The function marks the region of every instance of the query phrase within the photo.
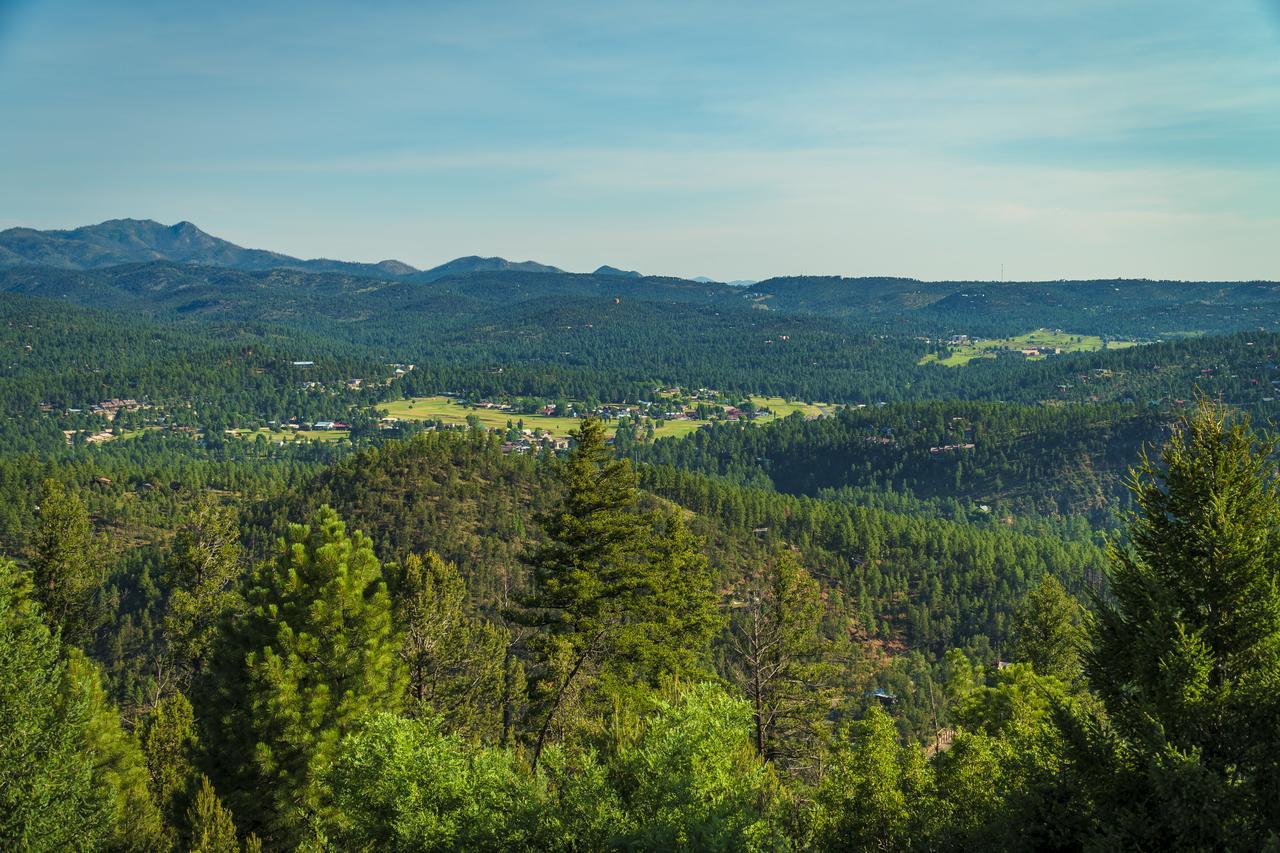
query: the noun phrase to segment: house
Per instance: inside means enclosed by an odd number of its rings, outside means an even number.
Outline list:
[[[332,430],[336,428],[335,422],[331,421],[318,421],[312,424],[312,430],[323,431]]]

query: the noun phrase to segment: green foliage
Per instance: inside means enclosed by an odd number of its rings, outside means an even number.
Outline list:
[[[198,737],[192,705],[183,694],[177,693],[160,701],[144,722],[142,744],[154,802],[158,804],[169,826],[177,826],[183,814],[196,776],[194,760],[198,753]]]
[[[1101,752],[1103,765],[1112,771],[1118,792],[1101,800],[1109,827],[1120,842],[1191,847],[1212,844],[1228,829],[1242,848],[1258,844],[1270,833],[1280,832],[1280,820],[1272,807],[1280,795],[1280,749],[1273,734],[1280,686],[1280,495],[1273,472],[1273,442],[1260,442],[1245,422],[1230,422],[1224,409],[1206,402],[1180,424],[1157,461],[1145,458],[1134,474],[1133,487],[1139,511],[1130,525],[1131,546],[1114,550],[1109,576],[1111,599],[1101,602],[1093,630],[1094,647],[1086,659],[1089,678],[1105,705],[1119,743]]]
[[[503,694],[508,641],[508,633],[474,614],[467,600],[466,585],[456,567],[430,552],[425,559],[410,554],[394,586],[396,624],[402,638],[401,655],[407,672],[408,710],[414,716],[425,712],[448,724],[450,730],[492,742],[501,738],[503,706],[492,699]]]
[[[817,849],[893,850],[910,848],[922,828],[918,823],[928,816],[928,797],[932,774],[918,746],[899,746],[893,721],[879,708],[873,706],[864,719],[854,724],[849,733],[849,741],[837,750],[815,794],[815,806],[811,819],[811,838]]]
[[[10,560],[0,560],[0,838],[7,847],[34,850],[92,849],[103,843],[112,830],[113,805],[96,779],[94,756],[86,750],[84,731],[94,712],[92,698],[79,690],[66,695],[67,666],[57,638],[44,626],[39,608],[30,600],[30,582]]]
[[[979,504],[998,514],[1082,515],[1097,523],[1107,523],[1127,495],[1123,486],[1124,472],[1144,442],[1161,438],[1167,417],[1161,413],[1122,405],[1027,405],[951,400],[909,401],[880,407],[843,408],[824,418],[809,420],[795,416],[763,425],[715,424],[689,441],[664,441],[632,449],[636,459],[726,476],[751,485],[766,483],[784,493],[817,496],[829,493],[853,496],[886,488],[908,492],[934,509],[952,513],[950,501],[958,502],[965,518],[977,524],[989,520]]]
[[[97,665],[77,649],[67,649],[67,668],[60,701],[70,708],[84,706],[86,710],[81,747],[92,759],[92,783],[107,803],[103,821],[110,832],[104,840],[107,847],[119,850],[148,850],[161,849],[166,846],[162,817],[151,794],[147,765],[141,749],[133,736],[122,729],[119,711],[110,704],[102,687]]]
[[[1006,288],[975,295],[943,283],[778,281],[748,291],[679,282],[518,273],[423,282],[280,271],[249,274],[161,264],[82,273],[4,272],[0,286],[102,306],[103,312],[9,294],[0,299],[0,344],[16,355],[0,382],[0,539],[37,574],[35,590],[7,563],[0,581],[0,846],[237,848],[236,827],[262,833],[269,848],[544,849],[762,848],[971,850],[1261,848],[1276,836],[1280,531],[1271,447],[1213,412],[1193,418],[1134,482],[1138,516],[1105,581],[1102,535],[1128,503],[1120,472],[1196,387],[1264,412],[1275,392],[1280,335],[1256,332],[1046,359],[997,358],[953,372],[916,364],[942,333],[1009,334],[1093,300],[1092,331],[1257,325],[1203,285],[1167,292],[1142,282]],[[448,392],[515,403],[651,399],[656,379],[735,394],[780,393],[868,404],[813,420],[721,425],[651,445],[652,423],[621,424],[613,449],[638,463],[621,465],[590,422],[567,460],[500,454],[496,435],[434,433],[383,443],[418,427],[380,428],[370,406],[396,396]],[[348,419],[353,439],[314,447],[275,446],[289,420]],[[1084,639],[1074,598],[1096,587],[1101,603]],[[878,695],[849,664],[848,641],[864,646]],[[91,407],[113,395],[142,401],[110,419]],[[1226,289],[1266,307],[1271,284]],[[268,426],[274,431],[240,442],[222,430]],[[44,617],[89,656],[64,651]],[[716,662],[725,684],[695,688]],[[281,533],[286,545],[245,579]],[[103,429],[114,440],[87,446],[82,436]],[[325,503],[367,536],[347,534]],[[393,379],[389,359],[418,367]]]
[[[812,769],[829,732],[826,720],[832,709],[844,675],[838,656],[849,651],[821,634],[819,626],[824,610],[818,583],[803,569],[789,552],[782,552],[766,563],[742,593],[747,599],[736,611],[731,619],[728,664],[731,675],[751,705],[755,747],[760,757],[792,770]]]
[[[1076,600],[1069,596],[1058,580],[1047,574],[1038,586],[1028,593],[1021,604],[1013,613],[1013,656],[1032,665],[1037,673],[1071,681],[1079,675],[1081,666],[1080,658],[1086,642],[1083,625],[1084,611]]]
[[[1010,531],[1003,525],[990,527],[830,497],[798,497],[668,468],[647,468],[642,470],[644,487],[699,514],[712,528],[708,537],[732,542],[722,547],[728,554],[769,545],[795,544],[805,565],[822,567],[826,582],[845,591],[849,608],[861,623],[861,635],[884,640],[900,639],[912,647],[925,647],[936,655],[984,636],[995,646],[1007,637],[1009,613],[1027,587],[1047,572],[1064,579],[1070,590],[1082,592],[1088,572],[1101,571],[1104,553],[1091,542],[1067,540],[1043,531]],[[751,562],[740,567],[745,575],[765,554],[753,554]]]
[[[206,498],[179,531],[168,559],[163,580],[170,593],[164,628],[176,664],[187,679],[205,663],[211,651],[220,623],[240,609],[244,604],[236,585],[242,572],[242,560],[235,510]]]
[[[530,692],[534,719],[541,722],[532,745],[535,766],[550,735],[566,728],[565,718],[580,712],[582,703],[601,698],[589,689],[593,682],[603,681],[609,695],[658,686],[664,679],[695,673],[706,660],[705,650],[715,619],[706,565],[678,518],[669,514],[658,518],[638,510],[636,479],[628,463],[610,458],[599,419],[587,418],[573,436],[577,446],[558,470],[563,496],[559,505],[538,517],[547,539],[528,558],[533,571],[533,588],[516,617],[523,623],[539,630],[530,640],[536,676]]]
[[[102,618],[95,605],[94,596],[102,581],[101,567],[96,558],[89,518],[80,497],[55,480],[46,480],[42,489],[38,523],[33,537],[31,563],[35,592],[52,629],[60,630],[64,641],[75,644],[88,643]]]
[[[637,849],[687,850],[736,850],[771,847],[774,831],[759,809],[769,783],[752,747],[751,706],[713,686],[701,685],[659,705],[638,740],[620,753],[615,777],[633,827],[620,839],[622,847]]]
[[[351,535],[333,510],[324,506],[309,525],[293,525],[279,545],[276,559],[255,571],[246,597],[248,608],[233,637],[232,653],[243,665],[224,673],[221,689],[230,709],[214,744],[240,744],[238,762],[227,769],[238,797],[233,811],[253,829],[263,828],[275,846],[300,837],[306,827],[326,816],[330,798],[324,781],[342,738],[373,712],[398,708],[403,700],[404,680],[383,572],[367,537],[358,531]]]
[[[331,839],[344,849],[411,850],[498,850],[534,847],[541,808],[540,788],[508,751],[469,745],[465,740],[442,732],[432,721],[411,720],[381,713],[348,737],[330,774],[336,809]]]
[[[207,776],[201,775],[193,801],[186,815],[186,821],[189,831],[185,848],[193,853],[239,853],[240,848],[237,842],[235,825],[231,815],[218,798]]]

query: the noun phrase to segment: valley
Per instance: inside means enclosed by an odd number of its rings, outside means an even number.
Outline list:
[[[276,625],[247,606],[293,607],[291,595],[311,596],[304,613],[358,612],[392,627],[368,635],[381,658],[360,666],[409,686],[378,701],[433,719],[459,757],[487,750],[512,768],[500,791],[538,784],[539,738],[553,738],[547,762],[567,761],[561,748],[605,748],[608,763],[630,754],[601,734],[609,703],[678,703],[626,723],[644,727],[752,695],[751,629],[770,612],[796,620],[795,691],[780,694],[809,731],[754,729],[749,712],[736,732],[765,738],[743,754],[804,796],[818,796],[803,762],[837,759],[864,742],[838,733],[880,725],[883,747],[922,765],[941,788],[928,810],[959,795],[945,774],[971,750],[1012,748],[978,705],[994,695],[1040,737],[1057,737],[1033,701],[1094,702],[1078,652],[1050,660],[1027,641],[1027,622],[1056,607],[1054,630],[1078,632],[1083,608],[1112,593],[1116,542],[1125,542],[1150,496],[1133,490],[1132,468],[1186,432],[1247,416],[1264,428],[1280,413],[1280,286],[1128,282],[955,284],[896,279],[771,279],[740,286],[467,258],[427,273],[396,264],[358,265],[257,254],[197,231],[112,224],[39,239],[9,233],[0,284],[0,493],[0,537],[16,571],[44,572],[64,540],[80,567],[103,567],[57,626],[94,670],[120,730],[155,731],[161,708],[231,680],[208,659]],[[241,755],[228,766],[205,764],[242,825],[271,834],[277,811],[257,801],[256,764]],[[372,579],[357,603],[323,599],[337,588],[302,579],[338,554]],[[556,711],[559,658],[607,634],[617,644],[582,658],[583,694]],[[233,743],[221,720],[252,712],[230,692],[201,700],[224,716],[201,716],[202,737]],[[671,678],[720,680],[695,697],[661,686]],[[943,821],[931,837],[969,838],[986,830]],[[601,770],[582,754],[566,772],[574,784]],[[603,635],[590,626],[613,606],[627,609]],[[150,248],[140,260],[136,243],[111,248],[122,229]],[[175,687],[165,670],[181,659],[186,688]],[[753,788],[736,813],[753,813],[763,795]],[[43,246],[44,267],[11,247]],[[417,727],[417,718],[390,715],[380,725]],[[583,613],[572,630],[548,613]],[[563,806],[543,804],[534,825]]]

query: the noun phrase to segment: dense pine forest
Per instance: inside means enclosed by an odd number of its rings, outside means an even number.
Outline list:
[[[1268,849],[1280,842],[1280,502],[1272,424],[1280,397],[1280,289],[1275,285],[1124,281],[991,284],[883,279],[776,279],[746,286],[481,264],[472,272],[289,260],[220,243],[212,255],[101,255],[105,241],[0,271],[0,847],[39,850],[955,850]],[[1065,344],[1032,348],[1016,336],[1049,329]]]

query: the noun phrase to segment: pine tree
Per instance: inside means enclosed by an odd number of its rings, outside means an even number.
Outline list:
[[[454,565],[429,552],[425,560],[413,554],[407,559],[396,584],[395,619],[402,638],[401,653],[408,675],[409,712],[430,709],[451,731],[497,740],[501,734],[501,707],[492,700],[502,694],[507,644],[506,632],[469,612],[466,584]]]
[[[235,511],[211,498],[203,502],[179,531],[166,564],[163,579],[170,595],[163,628],[183,685],[189,683],[191,677],[206,661],[211,652],[220,622],[244,606],[236,584],[243,570]]]
[[[600,683],[652,686],[688,667],[686,661],[663,650],[686,646],[695,658],[703,658],[715,618],[705,564],[679,520],[640,510],[635,475],[627,461],[612,459],[605,444],[603,427],[599,419],[587,418],[573,435],[576,447],[558,470],[563,496],[556,508],[538,517],[547,539],[529,558],[535,586],[516,618],[541,630],[530,639],[534,666],[531,694],[532,716],[538,726],[533,745],[534,767],[554,727],[567,728],[564,722],[572,708],[593,699],[588,686]]]
[[[615,637],[612,656],[603,672],[614,692],[624,692],[628,687],[657,688],[667,679],[690,680],[712,673],[709,649],[711,638],[722,626],[712,586],[710,570],[700,542],[688,528],[679,509],[657,511],[650,516],[653,525],[644,560],[638,563],[624,591],[629,601],[627,618]]]
[[[32,599],[29,579],[9,560],[0,560],[0,842],[8,848],[30,850],[93,849],[103,843],[111,828],[112,803],[106,792],[95,783],[93,758],[84,747],[84,730],[91,716],[90,698],[82,693],[64,694],[67,666],[57,636],[50,633]]]
[[[51,627],[60,631],[64,642],[82,646],[91,641],[93,633],[101,623],[101,615],[95,603],[95,596],[103,580],[95,549],[89,517],[79,496],[54,480],[46,480],[43,486],[39,508],[39,518],[33,537],[30,563],[35,585],[34,592]]]
[[[741,686],[752,706],[756,749],[761,759],[798,769],[812,761],[815,749],[826,733],[824,721],[834,702],[840,672],[838,647],[818,631],[824,609],[818,584],[788,551],[782,551],[755,576],[746,594],[749,600],[732,616],[729,645],[729,669],[735,681]]]
[[[177,693],[160,701],[144,722],[142,741],[153,799],[161,809],[169,826],[177,826],[186,809],[186,804],[196,774],[193,762],[198,746],[193,707],[182,693]]]
[[[92,758],[93,783],[108,805],[103,821],[110,830],[105,842],[113,850],[140,851],[161,849],[167,845],[162,817],[151,794],[146,763],[141,749],[133,735],[123,730],[119,712],[110,702],[102,686],[98,666],[75,647],[66,649],[68,665],[59,701],[70,707],[80,707],[83,702],[87,712],[81,735],[81,749]]]
[[[1101,601],[1092,633],[1093,647],[1087,656],[1087,674],[1103,701],[1120,742],[1108,748],[1099,776],[1124,787],[1098,799],[1116,810],[1106,822],[1123,844],[1215,846],[1224,838],[1235,838],[1243,848],[1258,845],[1268,832],[1280,833],[1280,728],[1280,591],[1280,493],[1273,472],[1274,441],[1260,441],[1245,421],[1231,421],[1224,408],[1202,401],[1196,413],[1180,422],[1156,461],[1145,457],[1130,479],[1138,513],[1130,520],[1130,546],[1113,550],[1109,577],[1111,598]]]
[[[218,798],[207,776],[202,775],[192,804],[187,813],[186,822],[190,829],[185,848],[193,853],[239,853],[234,822],[230,813]]]
[[[324,780],[342,738],[372,712],[402,707],[405,681],[383,573],[368,537],[358,531],[350,535],[334,510],[326,506],[319,509],[309,525],[291,525],[275,560],[254,572],[245,615],[236,626],[228,655],[243,665],[222,671],[220,688],[221,726],[206,751],[228,779],[218,787],[236,794],[233,809],[243,829],[262,829],[269,846],[296,844],[307,828],[325,820],[328,798]]]
[[[1070,681],[1079,675],[1081,664],[1080,659],[1085,643],[1082,608],[1052,575],[1046,575],[1038,586],[1027,594],[1014,613],[1012,625],[1014,655],[1017,660],[1031,664],[1036,672]]]
[[[931,849],[923,835],[912,831],[928,811],[925,801],[932,776],[918,745],[900,746],[894,722],[880,707],[872,707],[865,718],[851,725],[846,742],[840,744],[824,777],[816,790],[810,830],[814,849],[845,850],[889,850],[912,849]]]

